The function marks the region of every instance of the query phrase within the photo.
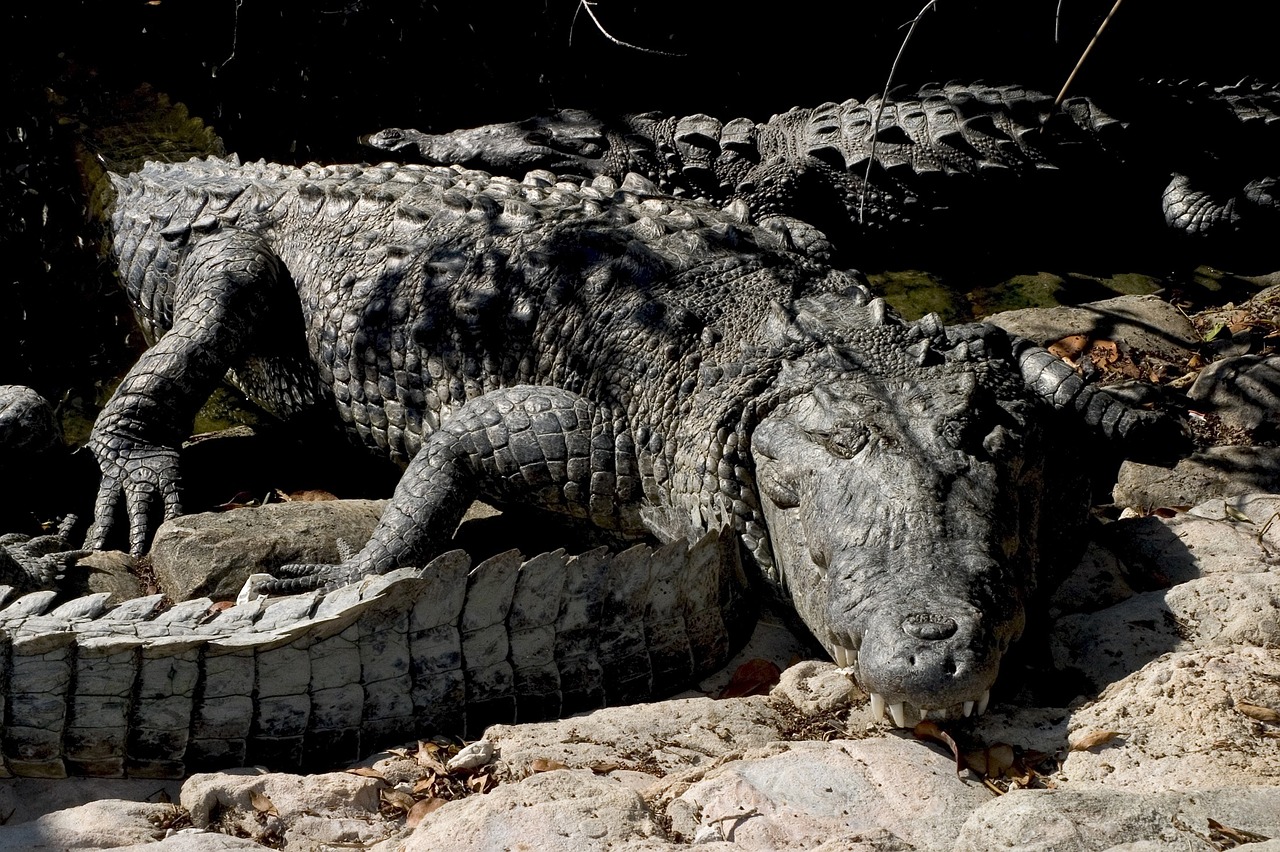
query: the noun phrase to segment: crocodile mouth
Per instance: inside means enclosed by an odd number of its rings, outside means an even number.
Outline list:
[[[905,728],[926,720],[947,720],[963,718],[985,714],[990,698],[990,689],[985,689],[978,698],[942,706],[930,706],[924,703],[912,704],[905,701],[889,702],[883,694],[870,692],[870,705],[873,721],[880,722],[890,721],[894,727]],[[856,670],[858,654],[856,650],[834,643],[832,647],[834,660],[840,668]]]

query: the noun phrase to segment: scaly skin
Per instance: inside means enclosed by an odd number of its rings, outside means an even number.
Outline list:
[[[405,565],[422,565],[442,550],[471,498],[536,506],[627,535],[696,539],[726,524],[735,530],[754,570],[794,605],[814,634],[902,721],[905,706],[958,714],[984,702],[1005,648],[1020,632],[1027,601],[1048,558],[1045,528],[1069,528],[1086,504],[1081,496],[1069,512],[1042,512],[1050,456],[1041,437],[1059,409],[1075,410],[1106,434],[1143,445],[1155,420],[1085,386],[1050,356],[983,325],[945,330],[932,318],[904,324],[850,274],[787,248],[813,244],[810,228],[754,229],[707,205],[637,195],[602,177],[580,187],[537,172],[522,183],[460,168],[248,165],[212,160],[147,168],[117,181],[115,247],[125,288],[142,319],[160,338],[128,375],[95,426],[90,445],[104,470],[92,543],[106,543],[124,507],[132,550],[142,553],[158,518],[180,512],[176,447],[185,422],[219,377],[231,367],[264,406],[288,416],[331,410],[367,446],[407,465],[404,476],[369,544],[339,566],[295,566],[268,589],[331,588]]]
[[[838,246],[857,244],[859,263],[888,239],[899,241],[917,264],[922,250],[934,244],[963,249],[975,241],[1003,243],[1006,255],[1027,235],[1068,234],[1083,221],[1102,221],[1097,233],[1108,234],[1109,222],[1124,228],[1131,241],[1162,219],[1168,229],[1232,256],[1268,241],[1280,219],[1276,150],[1280,147],[1280,88],[1244,81],[1233,86],[1146,84],[1127,89],[1114,84],[1097,100],[1072,96],[1055,110],[1052,96],[1018,86],[948,83],[895,94],[882,104],[879,96],[792,110],[760,123],[742,117],[725,123],[706,115],[671,117],[650,113],[603,118],[581,110],[565,110],[520,121],[436,134],[391,127],[363,138],[366,145],[435,163],[458,163],[514,176],[536,167],[574,174],[622,176],[629,171],[642,173],[663,193],[747,203],[756,222],[781,214],[804,220],[824,231]],[[870,186],[863,190],[868,160],[874,160]]]

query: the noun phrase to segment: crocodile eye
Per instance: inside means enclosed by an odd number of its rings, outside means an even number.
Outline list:
[[[869,435],[867,429],[862,425],[839,426],[830,432],[815,433],[816,440],[832,455],[842,459],[850,459],[863,449],[868,442]]]
[[[942,426],[942,436],[948,445],[955,449],[963,449],[965,441],[966,424],[958,420],[948,420]]]

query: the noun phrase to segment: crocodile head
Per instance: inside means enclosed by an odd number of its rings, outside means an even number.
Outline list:
[[[424,162],[443,165],[458,164],[503,173],[515,173],[537,169],[573,173],[584,172],[591,174],[599,172],[596,162],[610,149],[604,124],[590,113],[579,110],[562,110],[520,121],[494,124],[440,134],[430,134],[410,129],[390,128],[359,138],[365,146],[398,153],[415,152]]]
[[[990,371],[967,364],[945,363],[933,367],[902,370],[887,375],[852,369],[795,396],[764,417],[753,432],[752,450],[776,577],[815,636],[872,696],[872,711],[879,717],[887,706],[897,725],[913,724],[927,712],[936,717],[951,717],[984,710],[1005,650],[1023,632],[1026,599],[1034,583],[1043,470],[1041,440],[1028,415],[1032,402],[1010,387],[1007,374],[993,387]]]

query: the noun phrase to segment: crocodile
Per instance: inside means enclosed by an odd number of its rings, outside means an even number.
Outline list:
[[[897,243],[914,263],[928,246],[943,243],[942,251],[996,241],[1009,253],[1024,239],[1043,247],[1045,233],[1108,235],[1118,226],[1133,239],[1167,230],[1191,246],[1216,246],[1236,257],[1266,239],[1280,221],[1280,191],[1275,153],[1280,147],[1280,87],[1246,79],[1230,86],[1161,82],[1114,89],[1104,98],[1070,97],[1057,106],[1052,96],[1023,86],[976,83],[928,84],[917,90],[786,111],[760,123],[743,117],[724,122],[705,114],[678,116],[649,113],[608,116],[569,108],[519,121],[434,134],[392,127],[360,138],[365,145],[432,163],[457,163],[515,176],[533,168],[619,179],[630,172],[668,194],[747,204],[757,222],[778,214],[803,219],[824,231],[838,246],[857,246],[857,263],[868,260],[867,250]]]
[[[10,772],[172,775],[218,763],[327,761],[439,727],[524,719],[660,695],[719,665],[742,639],[757,586],[791,605],[819,643],[871,693],[874,710],[902,726],[926,715],[959,717],[984,710],[1007,648],[1021,633],[1039,582],[1047,582],[1083,522],[1088,500],[1052,433],[1075,422],[1134,448],[1167,445],[1170,423],[1087,384],[1051,354],[983,323],[945,328],[934,315],[907,323],[867,290],[859,275],[823,260],[825,239],[807,223],[778,216],[762,228],[709,204],[631,192],[607,176],[572,182],[538,170],[519,180],[456,167],[388,164],[297,167],[214,157],[113,176],[112,239],[122,283],[144,329],[155,339],[103,408],[88,442],[103,474],[87,546],[98,549],[127,534],[131,551],[143,553],[158,521],[182,513],[179,449],[196,409],[224,374],[279,417],[335,417],[358,442],[405,465],[405,472],[369,543],[338,566],[286,566],[256,587],[268,593],[200,623],[208,601],[187,602],[159,615],[146,599],[109,610],[98,596],[52,607],[52,592],[26,594],[2,612],[6,691],[3,749]],[[469,573],[441,552],[472,499],[537,507],[630,539],[652,535],[665,544],[608,558],[545,556]]]

